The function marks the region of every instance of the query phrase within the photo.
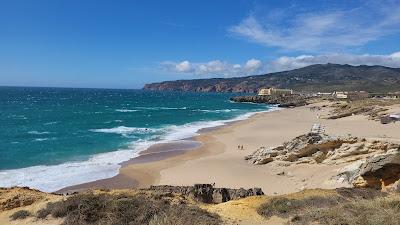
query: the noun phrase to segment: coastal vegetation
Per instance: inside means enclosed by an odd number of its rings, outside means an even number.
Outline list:
[[[338,224],[373,225],[377,224],[388,225],[396,225],[400,219],[400,195],[396,193],[389,193],[371,188],[339,188],[334,190],[314,189],[304,190],[300,192],[276,196],[268,196],[262,195],[243,198],[222,203],[205,203],[195,199],[193,195],[172,193],[172,189],[177,190],[183,187],[161,186],[156,189],[95,190],[63,196],[38,192],[34,190],[17,188],[7,189],[3,194],[7,192],[17,193],[21,191],[30,192],[34,195],[46,195],[44,199],[38,198],[29,205],[8,210],[0,210],[0,222],[4,221],[1,215],[9,215],[10,224],[53,224],[74,225],[79,224],[83,225],[94,224],[102,225],[116,224],[183,225],[196,224],[205,225],[228,224],[278,224],[273,222],[274,218],[279,218],[280,224],[314,224],[331,225]],[[15,197],[8,196],[7,202],[18,201]]]
[[[10,219],[15,220],[20,219],[24,219],[32,215],[31,214],[29,211],[25,210],[20,210],[14,213],[10,216]]]
[[[148,192],[132,190],[118,193],[113,193],[101,191],[90,191],[73,195],[61,200],[47,203],[45,207],[32,214],[26,210],[20,210],[14,213],[10,216],[13,220],[24,219],[30,216],[34,216],[39,220],[44,220],[54,218],[59,218],[63,219],[62,225],[90,224],[107,225],[115,224],[121,225],[125,224],[136,225],[150,224],[167,225],[171,224],[182,225],[196,224],[205,225],[221,224],[219,216],[202,209],[183,197],[172,195],[161,195],[156,192]]]
[[[378,224],[387,225],[396,225],[400,219],[400,195],[396,194],[388,195],[373,189],[346,189],[342,188],[330,193],[326,193],[299,198],[298,196],[278,197],[273,197],[258,207],[257,212],[265,218],[269,218],[275,216],[287,218],[287,224],[299,224],[303,225],[308,224],[339,225],[337,224],[356,225],[374,225]]]

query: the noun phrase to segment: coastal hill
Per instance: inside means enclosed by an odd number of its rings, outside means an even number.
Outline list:
[[[146,84],[143,89],[148,90],[155,90],[209,92],[230,92],[253,93],[257,92],[259,88],[272,86],[279,88],[290,88],[299,91],[333,91],[337,90],[346,91],[352,91],[363,90],[373,92],[381,92],[398,91],[400,86],[400,68],[392,68],[381,66],[364,66],[366,65],[357,66],[333,64],[317,64],[293,70],[266,74],[264,75],[256,75],[244,77],[200,79],[188,80],[167,81],[156,83]]]

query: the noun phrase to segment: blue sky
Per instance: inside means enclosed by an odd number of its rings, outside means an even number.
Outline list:
[[[0,85],[33,86],[84,87],[139,88],[145,83],[166,80],[217,77],[227,77],[266,73],[291,69],[317,63],[339,63],[377,65],[400,67],[400,0],[364,1],[350,0],[334,1],[322,0],[282,1],[247,1],[243,0],[231,1],[168,1],[68,0],[0,0]]]

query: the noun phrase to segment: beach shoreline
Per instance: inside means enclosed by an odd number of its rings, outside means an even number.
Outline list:
[[[139,152],[137,156],[120,163],[121,167],[119,173],[115,176],[108,178],[87,182],[80,184],[67,186],[54,192],[64,194],[84,191],[88,189],[98,188],[109,189],[144,188],[154,184],[157,179],[158,175],[162,168],[153,169],[149,167],[143,171],[139,169],[132,174],[127,175],[121,172],[126,167],[133,165],[140,167],[140,164],[154,163],[157,165],[161,164],[167,167],[167,164],[172,163],[171,166],[175,163],[182,161],[189,160],[213,154],[217,154],[223,151],[210,151],[203,148],[205,143],[207,143],[210,139],[204,136],[210,133],[238,123],[246,121],[259,114],[267,113],[284,109],[271,104],[271,108],[266,111],[254,112],[241,115],[233,119],[228,120],[224,124],[211,127],[206,127],[196,131],[197,135],[192,137],[183,139],[159,143],[154,144]],[[187,142],[191,143],[188,146]]]
[[[157,152],[143,155],[141,160],[134,159],[124,163],[117,176],[110,178],[65,188],[59,191],[63,193],[85,190],[89,188],[145,188],[151,185],[181,185],[188,186],[198,183],[214,183],[217,187],[244,188],[261,187],[265,193],[271,195],[291,193],[310,188],[324,188],[331,189],[341,187],[348,187],[348,184],[336,182],[330,179],[345,165],[297,164],[289,166],[282,166],[274,164],[258,165],[253,165],[244,160],[245,156],[250,154],[260,147],[275,147],[295,137],[309,132],[313,124],[318,123],[325,127],[327,134],[332,135],[346,135],[350,134],[354,136],[396,142],[400,143],[400,126],[396,124],[389,124],[383,125],[376,121],[369,120],[364,116],[354,116],[333,120],[321,119],[321,115],[328,113],[332,108],[325,107],[323,101],[311,105],[281,110],[258,113],[246,119],[227,124],[223,126],[202,132],[192,140],[203,144],[190,150],[181,150],[162,152]],[[314,106],[324,106],[318,111],[310,110]],[[245,150],[239,150],[238,145],[243,145]],[[280,175],[284,172],[284,176]]]

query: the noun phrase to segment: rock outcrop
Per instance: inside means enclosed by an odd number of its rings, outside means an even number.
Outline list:
[[[154,191],[158,193],[165,194],[177,194],[187,196],[196,200],[197,201],[205,203],[220,203],[242,198],[250,196],[263,195],[263,191],[259,188],[247,189],[239,188],[241,189],[220,188],[216,188],[209,184],[196,184],[193,186],[173,186],[165,185],[155,186],[151,186],[148,190]]]
[[[399,147],[396,149],[391,149],[384,153],[376,155],[366,159],[360,163],[354,164],[342,170],[339,176],[346,180],[350,183],[352,183],[354,187],[367,187],[386,190],[399,191],[400,173],[400,149]]]
[[[338,164],[346,162],[350,162],[365,158],[373,154],[385,153],[391,150],[399,149],[400,145],[386,142],[376,141],[369,141],[365,139],[349,136],[330,136],[325,134],[313,133],[309,133],[297,137],[290,141],[280,146],[272,148],[261,147],[253,153],[245,157],[245,159],[254,164],[265,164],[274,161],[286,161],[296,163],[313,163]]]
[[[286,96],[263,96],[254,95],[250,96],[239,96],[233,97],[229,100],[236,102],[245,102],[258,103],[275,104],[279,106],[280,107],[286,107],[284,108],[293,107],[297,107],[307,105],[307,98],[300,96],[296,95]]]

